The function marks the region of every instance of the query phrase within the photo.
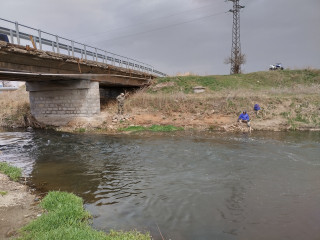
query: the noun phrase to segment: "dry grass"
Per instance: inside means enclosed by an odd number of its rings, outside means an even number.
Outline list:
[[[253,107],[256,103],[260,104],[266,117],[270,119],[277,118],[283,118],[291,122],[299,122],[318,126],[320,123],[320,119],[318,116],[320,104],[320,97],[318,93],[319,85],[316,86],[291,88],[276,88],[266,91],[235,90],[229,91],[222,91],[215,93],[211,92],[200,94],[187,94],[182,92],[170,93],[165,93],[159,92],[155,94],[151,94],[144,91],[141,91],[131,96],[127,101],[125,105],[126,111],[133,114],[137,112],[147,112],[151,113],[159,112],[166,116],[173,116],[180,113],[193,115],[198,114],[198,115],[209,114],[213,112],[228,115],[237,116],[242,110],[247,110],[251,116],[254,114]]]
[[[25,126],[24,120],[24,116],[28,115],[30,114],[29,99],[28,94],[26,91],[25,86],[21,86],[17,91],[4,92],[0,92],[0,106],[1,104],[0,113],[0,126],[9,127],[15,126],[17,127],[21,127]]]
[[[160,111],[166,114],[170,115],[174,112],[196,113],[200,105],[202,109],[213,109],[212,100],[213,100],[212,95],[207,95],[197,96],[181,92],[173,93],[175,94],[165,93],[149,94],[145,92],[140,92],[131,97],[126,104],[127,111],[134,111],[134,109],[143,109],[149,112]]]

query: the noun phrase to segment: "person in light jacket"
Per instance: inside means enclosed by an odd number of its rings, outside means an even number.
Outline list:
[[[118,103],[118,114],[119,114],[123,115],[124,113],[124,108],[125,94],[123,93],[121,93],[116,99]]]

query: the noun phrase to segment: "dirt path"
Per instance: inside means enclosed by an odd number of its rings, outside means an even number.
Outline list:
[[[16,235],[18,230],[40,214],[41,210],[37,204],[37,198],[31,194],[29,188],[22,184],[16,182],[10,181],[8,177],[0,173],[0,235],[0,239],[8,239],[11,237]]]

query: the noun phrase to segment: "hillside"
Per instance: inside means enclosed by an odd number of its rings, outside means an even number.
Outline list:
[[[285,90],[285,88],[297,88],[300,86],[311,87],[315,84],[320,85],[320,70],[304,69],[306,70],[292,70],[276,71],[258,72],[246,74],[230,75],[197,76],[196,75],[168,77],[164,78],[158,78],[151,88],[155,90],[157,89],[156,85],[162,83],[174,83],[170,86],[161,88],[161,92],[172,93],[181,91],[185,93],[192,93],[192,88],[199,85],[206,87],[209,92],[231,91],[241,89],[259,91],[263,90],[264,91],[275,89],[275,88]]]

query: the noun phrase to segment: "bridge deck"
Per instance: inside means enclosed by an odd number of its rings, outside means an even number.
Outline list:
[[[17,81],[43,81],[66,80],[86,80],[97,81],[106,86],[140,86],[149,84],[152,79],[156,77],[155,75],[127,68],[113,66],[108,64],[98,63],[94,61],[84,60],[60,54],[37,50],[29,47],[25,47],[0,41],[0,71],[0,80]]]
[[[34,73],[20,72],[4,71],[0,71],[0,80],[4,79],[7,81],[21,81],[22,78],[26,82],[42,82],[46,81],[81,80],[87,80],[99,82],[103,86],[122,86],[126,87],[133,86],[142,86],[150,84],[150,80],[143,78],[129,76],[112,74],[52,74]]]

